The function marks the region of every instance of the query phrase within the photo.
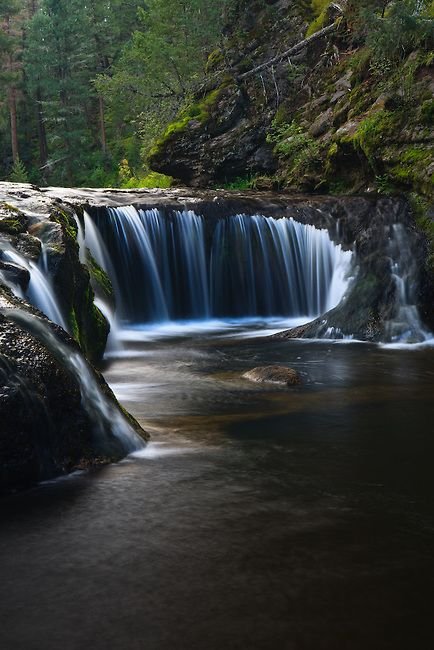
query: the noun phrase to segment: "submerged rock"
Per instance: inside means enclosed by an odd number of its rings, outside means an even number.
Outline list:
[[[265,366],[263,367],[257,367],[243,374],[243,378],[244,378],[257,383],[274,383],[289,386],[300,385],[302,381],[300,374],[294,369],[283,366]]]

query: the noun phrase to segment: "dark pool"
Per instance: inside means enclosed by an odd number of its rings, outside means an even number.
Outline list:
[[[152,441],[142,456],[93,472],[79,474],[0,501],[0,650],[360,650],[427,650],[434,646],[434,349],[395,350],[350,343],[273,342],[198,334],[129,344],[129,353],[109,363],[104,373],[123,402],[152,434]],[[305,384],[297,389],[258,386],[240,378],[245,369],[279,362],[300,370]]]

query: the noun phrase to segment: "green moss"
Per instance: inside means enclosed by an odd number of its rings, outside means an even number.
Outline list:
[[[74,218],[70,215],[64,210],[58,208],[50,213],[50,220],[61,225],[64,232],[70,239],[75,241],[77,236],[77,226]]]
[[[94,325],[94,336],[92,340],[92,354],[91,358],[98,360],[103,357],[106,345],[108,334],[110,329],[106,319],[100,310],[92,303],[92,321]]]
[[[103,314],[94,304],[94,292],[88,284],[80,297],[80,302],[75,308],[78,332],[78,340],[81,347],[89,359],[95,363],[99,362],[103,356],[109,331],[109,326]]]
[[[298,175],[305,173],[314,163],[318,161],[321,147],[320,143],[309,135],[309,134],[294,121],[289,124],[285,123],[277,125],[274,121],[271,130],[267,137],[268,142],[274,144],[274,151],[277,156],[284,160],[289,167],[287,171],[289,178],[293,178]]]
[[[185,131],[190,123],[194,121],[204,124],[210,119],[212,111],[221,95],[224,90],[232,83],[232,79],[227,77],[220,86],[207,94],[203,99],[196,103],[192,103],[182,110],[177,120],[169,124],[161,137],[156,142],[148,154],[149,159],[159,154],[166,142],[174,136],[179,134]]]
[[[320,30],[325,26],[327,18],[327,10],[324,10],[315,20],[311,22],[307,30],[306,34],[306,38],[311,36]]]
[[[427,168],[432,160],[433,155],[432,151],[422,146],[418,147],[410,147],[400,154],[397,163],[390,168],[390,174],[393,180],[399,188],[403,188],[413,187],[423,192],[428,193],[429,189],[425,187],[427,183],[425,173]]]
[[[417,224],[427,237],[429,248],[429,255],[427,261],[427,266],[431,273],[434,274],[434,221],[430,214],[430,203],[423,197],[416,193],[410,193],[410,204]]]
[[[334,167],[336,157],[337,157],[339,150],[339,148],[337,142],[333,142],[329,148],[327,152],[326,159],[326,166],[325,168],[326,174],[330,173]]]
[[[288,123],[288,119],[289,115],[288,107],[283,104],[281,104],[277,110],[273,120],[273,124],[276,126],[280,126],[283,124]]]
[[[306,34],[306,38],[312,35],[324,27],[326,23],[328,6],[330,5],[330,0],[312,0],[311,4],[311,8],[315,17],[313,21],[309,25]]]
[[[208,57],[206,65],[205,70],[207,74],[213,71],[218,65],[224,61],[223,53],[220,49],[216,49],[212,51]]]
[[[80,341],[80,333],[77,321],[77,319],[74,307],[72,307],[69,317],[70,330],[73,338],[79,343]]]
[[[0,209],[7,210],[5,211],[11,212],[17,214],[21,214],[19,209],[15,206],[5,202],[1,202],[0,205]]]
[[[89,271],[91,280],[95,290],[99,290],[107,302],[114,304],[114,292],[112,284],[108,275],[98,264],[89,251],[88,250],[87,259],[87,267]]]
[[[18,219],[10,217],[6,217],[4,218],[0,218],[0,232],[13,235],[17,235],[23,231],[22,223]]]
[[[5,202],[0,202],[0,232],[12,235],[20,234],[26,230],[27,222],[27,218],[16,207]]]
[[[367,117],[361,121],[354,135],[350,138],[354,143],[364,154],[368,160],[372,163],[375,159],[379,149],[384,147],[387,139],[393,134],[397,124],[397,118],[396,114],[385,110],[381,110]]]

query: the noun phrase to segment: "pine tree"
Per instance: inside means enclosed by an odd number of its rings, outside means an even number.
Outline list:
[[[221,14],[226,4],[226,0],[147,0],[145,9],[139,9],[140,25],[109,75],[103,74],[97,78],[96,86],[109,105],[110,119],[116,132],[122,135],[125,142],[139,132],[145,141],[149,141],[175,116],[182,104],[186,102],[193,90],[204,77],[207,56],[221,35]]]
[[[16,0],[0,0],[0,20],[2,24],[2,28],[0,32],[0,56],[1,62],[0,79],[3,87],[6,91],[10,126],[10,137],[12,158],[15,163],[19,158],[18,136],[17,113],[17,100],[18,88],[20,81],[20,64],[18,60],[19,44],[19,30],[14,20],[15,15],[18,13],[19,6]]]
[[[52,180],[71,184],[78,181],[85,173],[86,159],[90,154],[93,142],[92,123],[92,102],[94,95],[91,80],[96,68],[96,53],[87,9],[80,0],[42,0],[40,10],[32,19],[29,26],[27,49],[25,60],[30,90],[42,107],[50,154],[48,164]]]
[[[29,179],[25,166],[19,158],[14,162],[11,172],[9,176],[9,181],[17,183],[28,183]]]

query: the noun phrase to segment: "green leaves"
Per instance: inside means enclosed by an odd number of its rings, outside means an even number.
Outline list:
[[[380,63],[386,61],[396,65],[403,61],[410,51],[422,47],[429,49],[433,45],[434,33],[434,21],[430,15],[433,3],[429,0],[402,0],[399,2],[385,3],[381,12],[370,7],[363,9],[361,13],[366,33],[366,42],[373,54],[373,61]]]

